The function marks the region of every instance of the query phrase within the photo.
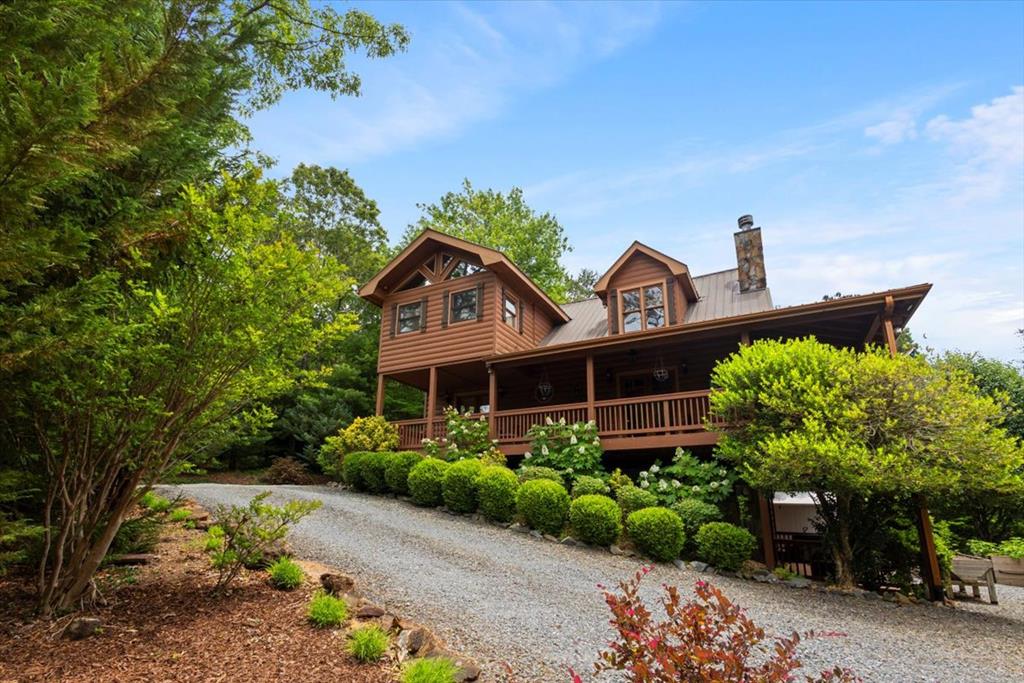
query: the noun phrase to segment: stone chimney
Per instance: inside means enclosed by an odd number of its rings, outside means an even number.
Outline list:
[[[738,220],[739,231],[734,234],[737,260],[739,289],[741,293],[751,291],[762,290],[766,288],[766,275],[761,233],[761,227],[754,227],[753,217],[749,215],[742,215]]]

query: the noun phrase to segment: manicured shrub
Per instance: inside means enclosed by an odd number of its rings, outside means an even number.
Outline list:
[[[514,472],[507,468],[499,466],[491,466],[483,469],[476,481],[480,512],[487,518],[495,521],[504,522],[510,521],[516,513],[516,493],[519,487],[519,482]]]
[[[288,557],[282,557],[269,566],[268,571],[270,577],[270,581],[273,586],[281,590],[291,590],[301,585],[305,578],[305,574],[301,567]]]
[[[372,493],[384,493],[387,489],[387,485],[385,477],[385,470],[387,462],[387,453],[383,452],[369,452],[363,457],[361,468],[361,476],[365,486],[365,490]]]
[[[696,535],[700,528],[708,523],[721,520],[721,512],[717,506],[695,498],[685,498],[672,505],[671,509],[679,515],[683,523],[687,541],[686,547],[690,549],[695,543]]]
[[[628,517],[632,512],[649,507],[654,507],[658,505],[657,497],[652,493],[636,486],[621,486],[617,491],[617,500],[624,517]]]
[[[363,465],[367,457],[369,456],[369,452],[364,452],[360,451],[347,454],[341,464],[342,477],[347,484],[359,490],[366,490],[366,484],[363,478]]]
[[[539,479],[546,479],[560,484],[564,484],[564,480],[561,474],[556,470],[550,467],[534,466],[521,466],[518,471],[518,476],[521,483]]]
[[[168,513],[168,521],[178,523],[183,522],[191,518],[191,511],[186,508],[183,507],[179,508],[175,508]]]
[[[425,458],[411,469],[407,481],[410,495],[415,503],[422,506],[434,507],[439,506],[443,503],[443,480],[445,472],[451,466],[447,462],[434,458]]]
[[[615,542],[622,530],[621,517],[621,510],[615,501],[606,495],[590,494],[581,496],[572,501],[569,513],[569,522],[575,537],[583,542],[600,546],[608,546]]]
[[[399,495],[408,495],[408,476],[411,469],[422,460],[423,456],[418,453],[409,450],[385,454],[385,482],[389,490]]]
[[[140,505],[145,508],[153,512],[158,513],[167,511],[172,505],[171,501],[159,495],[152,491],[147,491],[140,500]]]
[[[313,596],[307,608],[307,617],[310,623],[319,628],[328,628],[337,627],[348,619],[348,606],[344,599],[322,592],[318,592]]]
[[[571,494],[573,499],[586,495],[607,495],[611,489],[600,477],[594,476],[584,475],[577,478],[573,484]]]
[[[358,628],[352,631],[349,636],[348,648],[349,652],[354,658],[363,663],[379,661],[388,648],[390,640],[388,634],[378,625],[374,624]]]
[[[745,529],[725,522],[711,522],[701,527],[696,536],[696,544],[698,557],[703,561],[723,570],[736,571],[750,558],[757,545],[755,537]]]
[[[264,483],[279,485],[286,484],[303,485],[313,483],[309,472],[303,464],[295,458],[289,457],[281,457],[274,460],[261,478]]]
[[[684,545],[685,535],[682,522],[677,514],[666,508],[658,507],[648,507],[633,512],[627,517],[626,526],[627,532],[640,551],[655,560],[668,562],[678,557]]]
[[[433,657],[412,660],[403,667],[401,683],[454,683],[458,667],[449,659],[441,657]]]
[[[453,512],[468,513],[475,512],[478,506],[478,497],[476,485],[476,480],[483,468],[479,460],[472,459],[453,462],[444,474],[443,481],[443,497],[445,505]]]
[[[570,498],[563,485],[547,479],[534,479],[521,484],[516,496],[517,511],[531,528],[554,535],[559,534],[564,527],[570,503]]]

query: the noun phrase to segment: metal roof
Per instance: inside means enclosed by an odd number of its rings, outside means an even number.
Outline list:
[[[684,324],[765,311],[773,308],[769,289],[740,294],[739,290],[737,269],[733,268],[692,278],[700,296],[698,301],[687,306]],[[608,336],[606,307],[598,297],[590,299],[563,305],[562,309],[572,319],[568,322],[557,326],[538,344],[544,347],[584,340],[595,339]]]

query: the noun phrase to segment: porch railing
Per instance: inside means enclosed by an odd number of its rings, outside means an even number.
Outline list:
[[[642,436],[682,433],[703,430],[709,411],[709,390],[619,399],[595,402],[596,420],[600,435],[609,437]]]
[[[695,391],[598,401],[594,405],[595,417],[600,437],[610,438],[682,434],[704,430],[706,421],[709,417],[709,390]],[[494,415],[495,438],[503,445],[523,444],[530,427],[550,419],[554,421],[579,422],[588,420],[588,403],[575,403],[514,410],[499,410]],[[394,425],[398,428],[401,448],[419,448],[426,435],[426,419],[396,421]],[[434,422],[434,439],[445,435],[445,420],[437,417]]]
[[[526,442],[526,432],[534,425],[543,423],[548,419],[556,422],[562,419],[569,423],[587,421],[587,403],[577,403],[503,411],[499,410],[495,414],[495,437],[503,444],[514,444]]]

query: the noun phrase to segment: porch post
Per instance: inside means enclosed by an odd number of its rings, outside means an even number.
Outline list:
[[[377,385],[375,409],[375,414],[378,416],[383,416],[384,412],[384,399],[385,377],[383,374],[378,373],[377,380]]]
[[[426,405],[426,438],[433,438],[434,424],[436,409],[437,379],[437,367],[432,365],[429,369],[428,391]]]
[[[489,387],[488,400],[489,410],[488,415],[489,431],[489,435],[492,440],[496,438],[495,415],[497,408],[498,393],[497,392],[497,368],[488,364]]]
[[[776,568],[774,541],[774,532],[771,514],[771,505],[774,505],[763,492],[758,492],[760,526],[764,555],[764,563],[770,569]]]
[[[586,381],[587,403],[587,417],[588,421],[596,421],[595,394],[594,361],[593,354],[588,353],[586,356]]]

